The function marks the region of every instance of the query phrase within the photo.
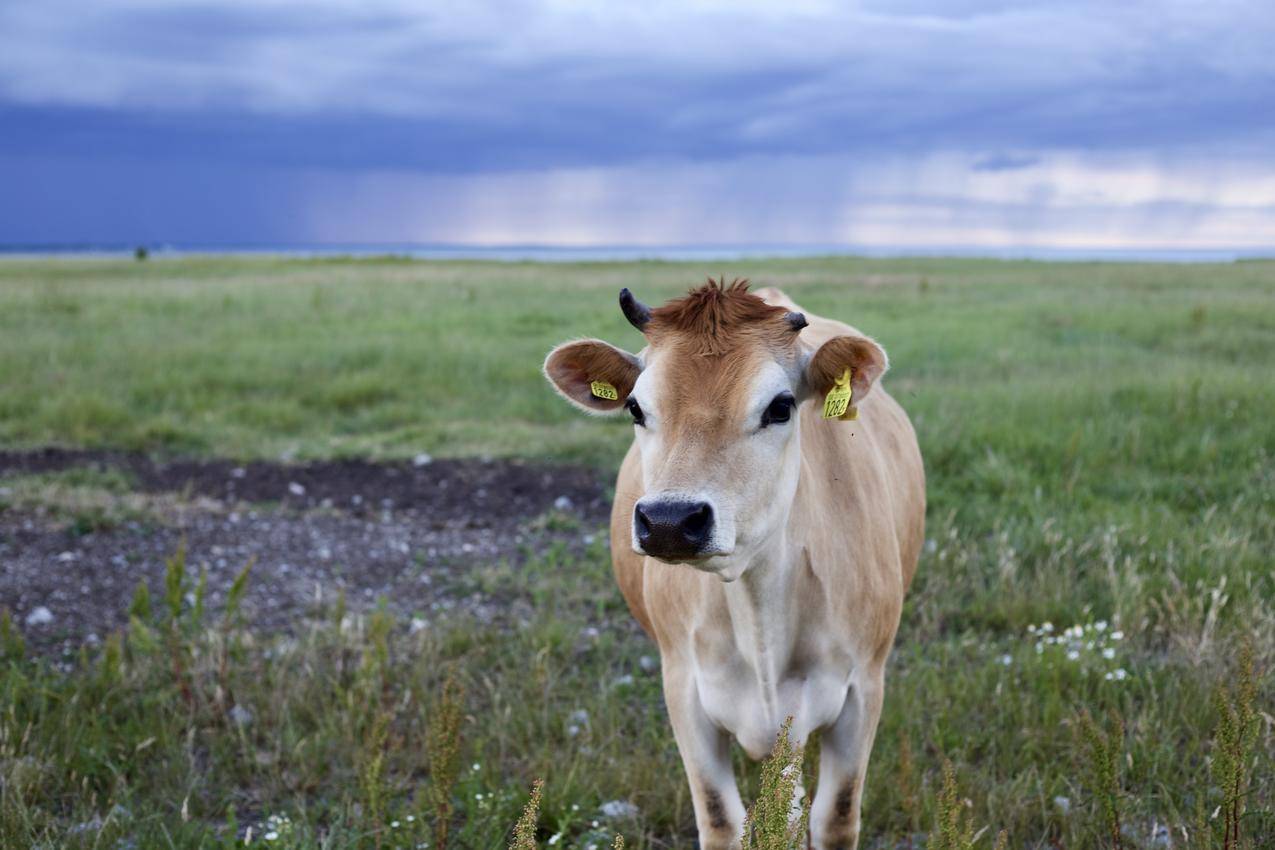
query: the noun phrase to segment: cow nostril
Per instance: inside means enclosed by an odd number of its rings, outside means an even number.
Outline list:
[[[651,531],[651,527],[650,520],[644,512],[641,507],[635,506],[634,520],[636,532],[639,540],[649,538]]]
[[[712,508],[706,503],[702,503],[681,522],[682,531],[689,538],[701,538],[705,536],[712,523]]]

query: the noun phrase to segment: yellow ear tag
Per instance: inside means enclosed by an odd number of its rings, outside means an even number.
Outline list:
[[[823,419],[834,419],[842,417],[847,411],[852,397],[852,389],[850,385],[851,370],[847,367],[840,377],[836,379],[834,386],[827,394],[823,408]]]
[[[608,400],[618,400],[618,393],[615,387],[611,384],[604,381],[592,381],[590,386],[592,395],[597,398]]]

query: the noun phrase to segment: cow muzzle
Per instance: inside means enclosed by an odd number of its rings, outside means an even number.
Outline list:
[[[635,505],[633,516],[633,532],[635,548],[639,553],[668,561],[687,561],[717,553],[711,550],[715,527],[715,514],[711,504],[703,501],[662,497],[639,500]]]

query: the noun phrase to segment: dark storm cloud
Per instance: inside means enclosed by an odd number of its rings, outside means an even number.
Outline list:
[[[1048,204],[1062,196],[1044,171],[1065,151],[1145,162],[1247,162],[1251,172],[1269,166],[1275,133],[1275,22],[1265,3],[1102,3],[876,0],[856,5],[813,2],[603,4],[546,2],[474,3],[447,8],[401,0],[296,4],[238,1],[123,0],[113,3],[19,0],[0,9],[0,180],[34,194],[55,185],[98,207],[97,228],[113,222],[109,202],[128,203],[152,226],[182,220],[198,232],[198,213],[161,214],[186,199],[213,192],[217,211],[233,201],[219,186],[264,187],[241,195],[252,211],[232,221],[207,219],[231,239],[249,226],[286,234],[300,196],[328,198],[374,184],[385,204],[369,196],[367,205],[402,208],[407,175],[480,181],[487,175],[610,168],[611,177],[573,178],[572,188],[622,185],[635,192],[688,163],[707,186],[735,196],[733,235],[772,225],[778,215],[750,186],[770,185],[774,168],[803,168],[806,199],[784,192],[791,212],[827,202],[826,184],[848,205],[869,190],[845,188],[845,173],[892,169],[895,179],[870,185],[872,202],[893,191],[903,203],[918,189],[897,176],[936,154],[956,154],[965,171],[980,178],[1031,174],[1041,185],[1019,187],[1026,202]],[[50,207],[46,196],[20,204],[12,191],[0,215],[6,236],[45,231],[27,212]],[[157,188],[120,195],[122,173]],[[447,184],[454,203],[472,206],[472,190]],[[953,211],[980,202],[952,195]],[[963,192],[961,181],[949,178],[943,191]],[[600,200],[589,215],[606,217]]]
[[[464,10],[445,17],[404,5],[321,5],[309,10],[275,5],[126,5],[111,11],[37,3],[3,15],[7,59],[0,60],[0,91],[7,102],[8,147],[72,146],[90,136],[109,152],[182,155],[214,148],[232,159],[341,167],[386,166],[444,171],[610,163],[653,157],[727,159],[741,155],[944,149],[991,150],[1072,147],[1099,149],[1270,140],[1275,126],[1275,54],[1265,49],[1274,28],[1260,5],[1220,7],[1197,19],[1186,6],[965,3],[935,3],[873,5],[850,12],[818,7],[783,15],[747,8],[689,11],[656,6],[647,15],[621,18],[526,3]]]

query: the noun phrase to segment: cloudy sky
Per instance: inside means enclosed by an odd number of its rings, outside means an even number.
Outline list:
[[[964,0],[637,2],[359,0],[297,3],[267,0],[8,0],[0,6],[0,243],[90,242],[301,243],[401,242],[571,245],[808,244],[1096,248],[1263,248],[1275,246],[1275,17],[1269,2],[1083,2]]]

